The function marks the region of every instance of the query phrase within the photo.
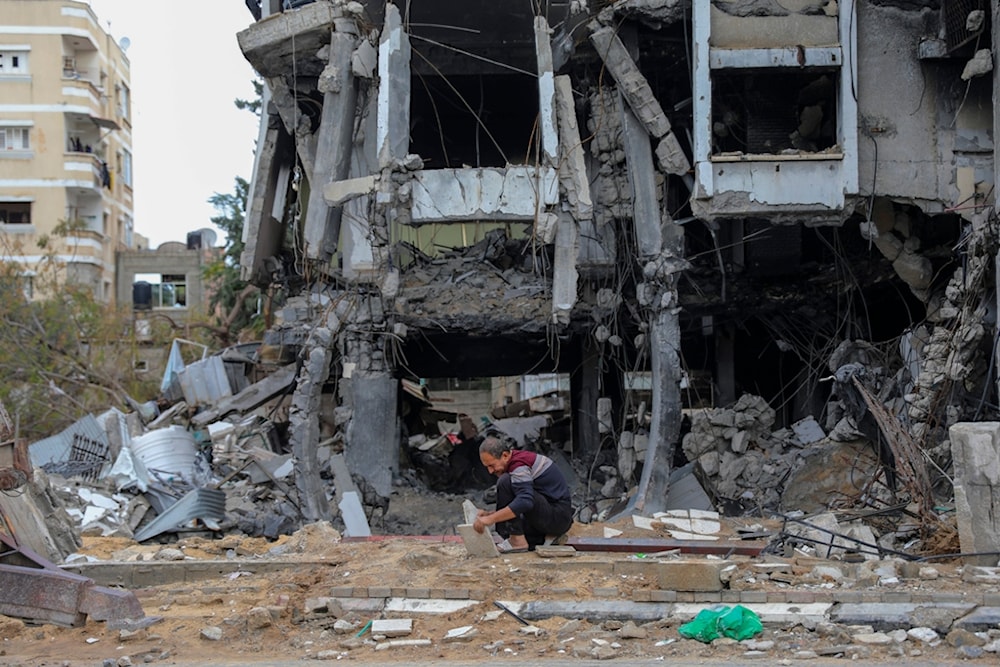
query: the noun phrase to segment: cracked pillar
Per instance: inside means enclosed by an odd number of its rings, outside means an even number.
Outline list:
[[[319,79],[318,88],[324,95],[320,125],[316,142],[315,163],[309,177],[310,187],[304,229],[305,253],[310,258],[328,262],[335,251],[339,239],[342,208],[329,206],[323,196],[324,186],[332,181],[345,180],[349,175],[356,107],[356,82],[352,72],[351,60],[357,41],[357,36],[338,30],[331,34],[328,63]],[[337,28],[343,28],[346,24],[340,22]]]
[[[571,373],[571,403],[573,410],[572,431],[574,435],[574,455],[589,466],[600,447],[601,440],[598,428],[597,402],[600,397],[600,365],[601,361],[597,344],[593,336],[583,336],[581,342],[581,361],[578,371]]]
[[[379,81],[377,112],[377,138],[379,166],[383,168],[390,165],[393,160],[404,158],[409,150],[410,108],[410,63],[411,51],[408,35],[403,29],[399,10],[394,4],[387,3],[385,9],[385,20],[379,43],[378,65]]]
[[[301,512],[305,521],[312,522],[330,519],[330,509],[326,496],[324,483],[320,477],[320,467],[317,456],[317,448],[320,437],[319,415],[322,391],[328,377],[332,358],[332,346],[335,339],[329,329],[318,328],[313,330],[307,344],[308,353],[304,364],[300,369],[289,415],[290,429],[289,438],[295,460],[295,479]]]
[[[242,280],[258,282],[266,282],[268,278],[264,263],[267,258],[278,254],[283,230],[282,218],[285,205],[285,198],[291,173],[288,166],[293,150],[291,138],[285,133],[277,116],[266,112],[262,114],[253,174],[247,198],[244,237],[245,246],[240,261]],[[261,107],[268,110],[269,90],[265,86]]]
[[[398,472],[400,441],[398,418],[398,382],[386,358],[383,346],[390,337],[385,335],[386,321],[381,297],[363,297],[351,314],[352,321],[343,337],[344,358],[341,388],[345,405],[351,408],[351,416],[347,426],[345,457],[351,473],[363,476],[380,495],[387,496],[391,493],[393,474]]]

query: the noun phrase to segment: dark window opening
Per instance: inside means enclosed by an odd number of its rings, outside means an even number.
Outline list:
[[[31,203],[9,202],[0,202],[0,224],[17,225],[31,225]]]
[[[410,150],[424,158],[426,168],[501,167],[511,164],[535,164],[534,151],[530,149],[538,108],[537,80],[520,75],[491,75],[487,76],[473,75],[458,75],[445,78],[425,75],[414,75],[411,90]]]
[[[775,154],[783,151],[816,152],[834,148],[837,144],[837,81],[835,73],[804,73],[776,69],[763,71],[733,71],[719,72],[713,75],[712,137],[714,154],[733,152],[757,154]]]

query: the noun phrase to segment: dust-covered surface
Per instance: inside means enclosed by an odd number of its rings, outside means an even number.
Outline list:
[[[542,558],[534,553],[512,554],[496,559],[471,559],[453,533],[462,498],[401,490],[386,521],[423,527],[452,526],[435,537],[391,536],[363,542],[346,540],[327,523],[312,524],[275,541],[241,536],[189,536],[168,544],[139,544],[124,538],[86,537],[79,554],[102,561],[143,561],[154,567],[159,560],[237,560],[241,566],[236,574],[135,590],[147,616],[163,619],[138,631],[109,629],[105,623],[90,621],[83,627],[32,626],[0,616],[4,665],[92,665],[127,659],[133,664],[214,661],[262,662],[295,659],[347,659],[375,663],[445,660],[464,662],[505,659],[534,662],[567,658],[672,659],[761,659],[765,662],[833,654],[875,663],[909,656],[942,661],[979,655],[994,660],[1000,630],[978,635],[942,634],[927,642],[904,633],[882,635],[864,628],[810,621],[767,624],[763,633],[744,645],[723,638],[710,645],[681,637],[677,632],[684,619],[668,617],[641,624],[623,617],[590,621],[554,617],[523,624],[494,606],[494,601],[618,601],[624,610],[661,588],[657,580],[641,574],[614,574],[611,564],[637,555],[591,552],[564,559]],[[790,558],[733,556],[729,560],[737,566],[726,585],[729,591],[763,591],[776,595],[814,593],[818,602],[838,591],[858,591],[884,600],[886,594],[963,594],[979,600],[1000,590],[1000,583],[963,583],[961,562],[925,563],[905,572],[900,561],[873,560],[861,565],[799,556]],[[467,608],[443,614],[351,611],[349,604],[370,602],[362,588],[427,589],[472,602]],[[622,531],[620,538],[666,537],[663,533],[637,528],[627,519],[607,524],[575,525],[570,537],[602,537],[606,530]],[[374,637],[365,624],[379,618],[411,618],[413,631],[403,638]],[[723,519],[719,539],[734,540],[739,529],[755,528],[772,534],[781,527],[777,522]],[[356,590],[349,603],[319,602],[346,587]],[[254,566],[264,561],[281,561],[289,566],[276,572],[257,573]],[[429,645],[376,648],[401,639],[430,641]],[[788,565],[779,572],[761,567],[764,559]],[[841,577],[827,565],[834,565],[850,575]]]

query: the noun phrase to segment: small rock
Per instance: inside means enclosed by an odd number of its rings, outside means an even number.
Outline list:
[[[817,653],[811,650],[801,650],[795,652],[792,657],[799,660],[813,659],[817,659],[819,657]]]
[[[874,632],[872,633],[861,633],[853,635],[854,641],[864,644],[871,645],[887,645],[892,643],[892,638],[887,634],[880,632]]]
[[[907,631],[907,635],[911,638],[926,644],[931,644],[940,641],[940,636],[936,631],[928,627],[915,627]]]
[[[344,619],[338,619],[334,622],[333,629],[336,634],[347,634],[356,630],[359,624],[353,623]]]
[[[748,650],[763,651],[769,650],[773,648],[774,642],[770,640],[755,640],[751,639],[741,642],[741,645]]]
[[[142,630],[134,630],[122,629],[119,633],[119,641],[124,642],[140,639],[144,633]]]
[[[919,569],[918,575],[921,579],[928,580],[935,580],[939,578],[940,574],[938,570],[934,567],[926,566]]]
[[[906,630],[898,629],[887,633],[895,644],[900,644],[906,641],[908,635]]]
[[[202,639],[213,641],[217,641],[222,639],[222,629],[217,626],[207,626],[201,630],[200,635]]]
[[[171,547],[160,549],[154,556],[154,560],[178,561],[185,559],[185,555],[180,549]]]
[[[619,636],[626,639],[645,639],[647,636],[647,632],[645,628],[639,627],[632,621],[627,621],[618,631]]]
[[[119,657],[116,663],[117,667],[132,667],[133,663],[130,657],[128,655]]]
[[[592,658],[599,660],[605,660],[617,657],[618,653],[611,645],[600,645],[593,648],[590,653]]]
[[[959,657],[970,659],[976,659],[981,657],[984,653],[983,647],[967,645],[961,645],[957,651]]]
[[[534,636],[538,637],[545,633],[542,628],[532,625],[523,626],[518,629],[520,633]]]
[[[956,648],[960,648],[964,646],[981,647],[986,644],[986,640],[969,631],[962,629],[955,629],[947,633],[946,640],[949,645]]]
[[[463,626],[449,630],[443,639],[444,642],[466,642],[471,640],[478,635],[478,631],[473,626],[469,625],[470,626]]]
[[[583,622],[579,619],[574,619],[567,622],[557,630],[557,637],[560,639],[564,639],[580,632],[583,627]]]
[[[315,659],[320,660],[336,660],[342,658],[342,652],[335,650],[325,650],[317,652]]]
[[[254,607],[247,612],[247,625],[249,629],[254,630],[266,628],[272,625],[272,617],[270,611],[263,607]]]

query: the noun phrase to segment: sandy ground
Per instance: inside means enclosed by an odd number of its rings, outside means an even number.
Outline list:
[[[187,537],[172,544],[138,544],[121,538],[86,538],[81,553],[100,560],[147,561],[172,553],[189,560],[239,558],[248,564],[243,574],[135,591],[147,616],[163,617],[158,623],[134,632],[111,630],[104,623],[89,621],[82,627],[31,626],[0,616],[0,663],[8,665],[90,665],[229,661],[263,663],[294,659],[349,659],[380,664],[425,661],[475,662],[508,659],[532,663],[548,660],[599,657],[639,660],[745,659],[747,648],[724,641],[711,646],[679,637],[676,623],[657,621],[633,629],[616,620],[593,624],[553,618],[533,623],[531,631],[493,605],[494,600],[576,599],[593,597],[594,589],[614,589],[612,599],[631,600],[638,589],[658,589],[657,584],[638,575],[613,576],[528,553],[493,559],[471,559],[460,542],[389,538],[375,542],[345,542],[330,524],[314,524],[276,541],[238,536]],[[484,601],[464,610],[442,615],[412,614],[413,630],[408,639],[430,639],[431,645],[376,650],[371,633],[362,631],[371,617],[346,611],[338,619],[334,614],[305,613],[307,599],[328,596],[333,587],[346,585],[475,589],[485,591]],[[459,522],[461,497],[415,494],[398,499],[386,523],[444,528]],[[842,636],[822,636],[799,625],[779,630],[769,629],[758,639],[775,642],[764,662],[795,658],[795,652],[850,642]],[[874,663],[919,655],[935,659],[955,657],[955,647],[932,648],[911,643],[903,646],[861,647],[858,657]],[[942,575],[933,585],[958,590],[962,585],[953,565],[939,564]],[[254,574],[252,564],[261,559],[280,559],[289,565],[278,574]],[[574,536],[602,536],[604,524],[574,527]],[[447,633],[466,626],[473,628],[465,641],[446,642]],[[613,526],[632,536],[651,536],[626,524]],[[587,559],[622,558],[622,554],[587,554]],[[220,639],[205,638],[209,628],[219,628]],[[726,522],[726,534],[747,521]],[[749,559],[741,559],[741,567],[749,567]]]

